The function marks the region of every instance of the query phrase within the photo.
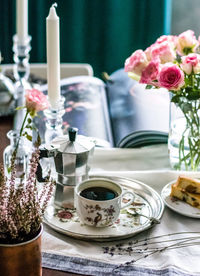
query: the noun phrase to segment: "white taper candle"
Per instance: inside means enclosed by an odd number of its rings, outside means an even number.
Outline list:
[[[17,27],[17,35],[19,40],[19,44],[24,45],[25,39],[27,38],[28,34],[28,0],[17,0],[17,15],[16,13],[17,21],[16,23]]]
[[[50,9],[48,17],[46,18],[46,22],[47,44],[47,72],[48,92],[48,96],[50,104],[51,104],[52,108],[57,108],[58,102],[60,98],[60,53],[59,22],[59,18],[56,13],[55,7],[58,5],[55,2]]]

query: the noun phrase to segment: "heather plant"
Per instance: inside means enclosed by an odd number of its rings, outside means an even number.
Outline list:
[[[11,168],[11,175],[9,179],[4,175],[4,169],[1,164],[0,171],[0,243],[12,244],[26,241],[32,238],[37,234],[40,229],[41,224],[43,215],[49,201],[51,197],[53,190],[54,183],[50,178],[50,174],[46,181],[39,192],[38,187],[36,181],[36,172],[39,159],[39,149],[37,145],[32,153],[29,164],[29,172],[28,177],[20,180],[20,183],[16,181],[16,171],[14,163],[14,158],[12,159]]]
[[[9,177],[6,177],[4,173],[4,167],[0,165],[0,243],[9,244],[13,244],[23,242],[31,239],[36,236],[40,229],[43,215],[53,191],[54,182],[50,178],[50,172],[39,192],[37,181],[36,183],[36,173],[39,160],[39,152],[40,138],[38,134],[38,139],[34,145],[34,149],[31,155],[29,162],[28,175],[24,175],[21,179],[17,178],[15,163],[20,139],[24,135],[28,140],[32,141],[32,137],[28,134],[27,129],[33,130],[32,124],[34,116],[37,116],[37,112],[44,110],[49,106],[46,96],[41,92],[35,89],[26,91],[26,106],[17,108],[17,109],[26,108],[26,113],[20,131],[19,139],[11,157],[9,172],[10,172]]]

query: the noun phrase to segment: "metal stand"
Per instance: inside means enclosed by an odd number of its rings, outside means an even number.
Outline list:
[[[15,87],[15,93],[16,107],[20,107],[25,105],[25,90],[31,88],[30,84],[28,83],[28,79],[30,72],[29,57],[29,53],[31,49],[30,43],[31,41],[31,36],[28,36],[23,45],[21,45],[17,35],[13,35],[13,50],[14,54],[13,58],[15,63],[13,68],[14,76],[16,80]],[[25,115],[25,111],[26,110],[22,109],[21,110],[17,110],[15,113],[14,120],[14,129],[19,130],[21,127]]]

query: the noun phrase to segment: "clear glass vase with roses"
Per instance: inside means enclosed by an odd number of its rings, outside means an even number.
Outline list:
[[[11,168],[12,158],[15,165],[16,170],[17,168],[17,174],[19,178],[25,176],[28,172],[29,153],[32,149],[27,147],[31,145],[27,145],[24,139],[25,138],[32,143],[32,132],[34,128],[37,131],[34,127],[33,121],[34,117],[36,117],[38,112],[46,109],[50,106],[46,96],[40,91],[36,89],[26,90],[25,98],[26,98],[25,106],[16,108],[19,109],[25,108],[26,112],[21,126],[20,130],[12,130],[8,133],[11,137],[13,141],[4,151],[3,157],[4,161],[4,166],[6,175],[9,176],[11,172]],[[38,133],[39,140],[40,138]]]
[[[193,170],[200,170],[200,56],[199,52],[200,46],[200,39],[197,39],[193,31],[189,30],[177,36],[170,35],[166,36],[162,36],[153,44],[145,50],[137,50],[125,61],[125,70],[132,78],[136,79],[141,83],[147,84],[146,88],[165,88],[169,91],[171,100],[170,113],[170,123],[168,144],[170,161],[172,167],[176,169]]]

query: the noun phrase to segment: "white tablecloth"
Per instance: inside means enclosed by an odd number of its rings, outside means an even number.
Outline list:
[[[170,170],[166,145],[161,145],[135,149],[96,149],[92,165],[91,173],[104,176],[108,175],[121,176],[139,180],[153,188],[160,193],[161,189],[169,182],[177,178],[180,173],[183,173],[193,177],[200,177],[200,173],[179,172]],[[115,244],[118,242],[109,242],[103,243],[83,241],[78,240],[62,235],[47,227],[45,227],[42,244],[43,258],[43,266],[60,270],[89,275],[115,275],[113,269],[119,264],[123,264],[128,261],[133,260],[131,256],[124,255],[120,256],[116,255],[112,257],[103,253],[102,246]],[[155,254],[139,261],[134,265],[128,267],[124,266],[118,270],[119,275],[140,275],[144,276],[149,275],[200,275],[200,245],[177,249],[167,250],[159,254]],[[146,231],[139,235],[139,238],[149,237],[178,232],[184,232],[199,231],[199,219],[194,219],[180,215],[172,211],[165,207],[161,223]],[[135,239],[133,236],[129,241]]]

